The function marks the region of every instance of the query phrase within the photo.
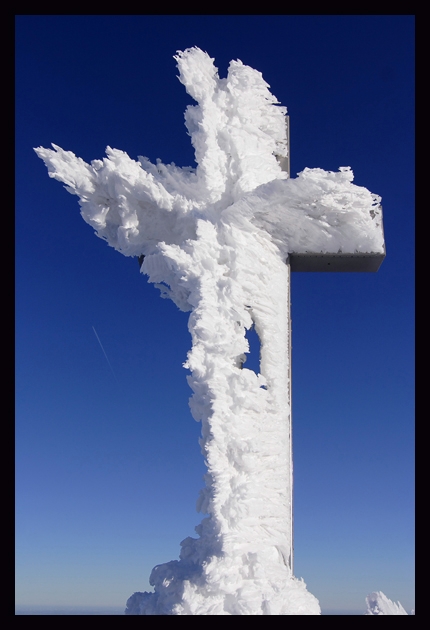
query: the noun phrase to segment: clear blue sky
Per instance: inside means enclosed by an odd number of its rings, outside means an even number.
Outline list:
[[[51,178],[32,148],[55,143],[88,161],[103,157],[106,146],[184,166],[194,164],[193,151],[182,120],[185,106],[193,102],[177,79],[174,53],[196,45],[214,57],[222,77],[231,59],[238,59],[260,71],[291,116],[291,176],[309,166],[333,170],[351,165],[357,183],[382,196],[387,257],[377,274],[292,274],[293,353],[293,419],[295,490],[295,575],[303,578],[324,609],[363,610],[367,593],[378,589],[410,611],[414,605],[413,438],[414,424],[414,18],[410,16],[19,16],[16,22],[16,598],[19,605],[123,605],[134,591],[149,589],[148,578],[153,565],[178,558],[180,541],[192,534],[201,517],[194,509],[205,466],[197,443],[200,427],[190,416],[184,362],[191,343],[186,315],[141,276],[136,260],[122,256],[97,238],[80,216],[77,199]],[[92,329],[94,325],[113,369],[113,375]]]

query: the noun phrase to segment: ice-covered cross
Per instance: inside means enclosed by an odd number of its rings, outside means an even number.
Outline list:
[[[144,257],[141,269],[181,310],[190,311],[189,326],[193,344],[184,366],[191,372],[187,379],[194,393],[189,403],[195,419],[202,422],[201,447],[208,469],[197,507],[206,516],[196,529],[198,537],[184,539],[179,560],[154,567],[150,580],[155,593],[136,593],[128,600],[128,614],[320,614],[319,603],[292,571],[292,488],[290,315],[290,271],[376,271],[385,254],[380,198],[362,187],[354,186],[351,168],[339,168],[339,173],[307,168],[293,180],[280,166],[289,159],[285,107],[280,107],[259,72],[236,60],[230,63],[227,77],[221,80],[211,58],[196,47],[177,54],[179,78],[198,105],[188,107],[184,118],[195,152],[197,168],[181,168],[140,157],[135,161],[122,151],[107,147],[107,158],[89,163],[54,145],[54,150],[39,148],[35,152],[46,162],[50,176],[64,183],[68,191],[79,196],[82,216],[102,239],[126,256]],[[261,342],[260,373],[241,367],[249,347],[245,333],[254,325]]]

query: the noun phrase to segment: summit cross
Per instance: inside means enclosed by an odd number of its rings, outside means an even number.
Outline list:
[[[107,158],[88,163],[59,147],[35,150],[47,165],[50,176],[64,183],[69,192],[78,195],[82,216],[108,244],[127,256],[138,257],[142,273],[182,310],[191,312],[189,319],[192,347],[184,365],[190,372],[187,380],[194,393],[189,403],[194,418],[202,423],[200,445],[208,469],[198,502],[198,509],[206,516],[196,528],[197,538],[187,537],[181,544],[180,559],[156,566],[149,577],[155,592],[136,593],[128,600],[126,614],[320,614],[319,602],[293,574],[293,469],[292,464],[290,271],[377,271],[385,255],[380,197],[354,184],[351,168],[342,166],[337,173],[307,168],[292,180],[289,175],[289,119],[260,73],[238,61],[230,62],[227,78],[221,79],[211,57],[195,47],[176,54],[180,80],[198,105],[186,107],[185,122],[195,150],[196,169],[153,163],[141,155],[136,162],[121,150],[106,148]],[[245,360],[249,347],[245,332],[254,326],[261,343],[259,374],[246,368]]]

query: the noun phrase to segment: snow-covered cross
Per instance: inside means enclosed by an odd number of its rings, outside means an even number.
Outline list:
[[[196,47],[177,54],[179,78],[198,105],[186,107],[185,122],[195,150],[197,168],[181,168],[140,157],[135,161],[122,151],[107,147],[107,158],[88,163],[57,146],[35,149],[47,165],[50,176],[64,183],[68,191],[79,196],[82,217],[95,229],[97,235],[126,256],[144,257],[141,269],[181,310],[190,311],[189,326],[193,344],[184,366],[191,372],[187,379],[194,393],[189,402],[194,419],[202,422],[201,447],[208,469],[197,507],[206,516],[196,529],[198,537],[184,539],[179,560],[154,567],[150,580],[155,593],[136,593],[128,600],[128,614],[320,614],[319,604],[292,572],[292,451],[291,440],[290,271],[376,271],[385,256],[380,197],[352,184],[353,172],[344,166],[335,172],[307,168],[293,180],[282,167],[289,159],[285,106],[281,108],[260,73],[237,60],[230,63],[227,77],[221,80],[211,58]],[[261,341],[260,373],[241,367],[249,349],[246,333],[253,325]]]

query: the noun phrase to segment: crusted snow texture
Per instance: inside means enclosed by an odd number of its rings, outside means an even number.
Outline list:
[[[366,615],[407,615],[407,613],[399,602],[396,603],[386,597],[384,593],[380,592],[373,592],[366,597],[366,602],[367,608]]]
[[[198,104],[187,108],[184,119],[195,150],[197,169],[152,163],[144,156],[135,161],[122,151],[107,147],[106,158],[88,163],[53,144],[54,149],[35,149],[47,165],[50,176],[64,183],[68,191],[78,196],[83,218],[108,244],[127,256],[146,255],[140,271],[182,310],[191,312],[188,324],[193,343],[185,364],[193,394],[189,404],[194,418],[202,423],[201,447],[208,469],[197,507],[206,516],[196,530],[199,537],[182,541],[180,559],[155,567],[150,578],[155,593],[135,593],[127,602],[127,614],[321,614],[318,602],[291,573],[291,487],[289,381],[288,267],[284,263],[289,252],[383,252],[383,242],[380,197],[352,184],[353,174],[349,168],[341,168],[337,173],[307,168],[294,180],[281,170],[277,157],[287,157],[285,114],[259,72],[235,60],[230,63],[227,78],[221,80],[210,56],[194,47],[176,55],[180,80]],[[244,333],[254,325],[261,342],[260,374],[241,367],[249,347]]]

